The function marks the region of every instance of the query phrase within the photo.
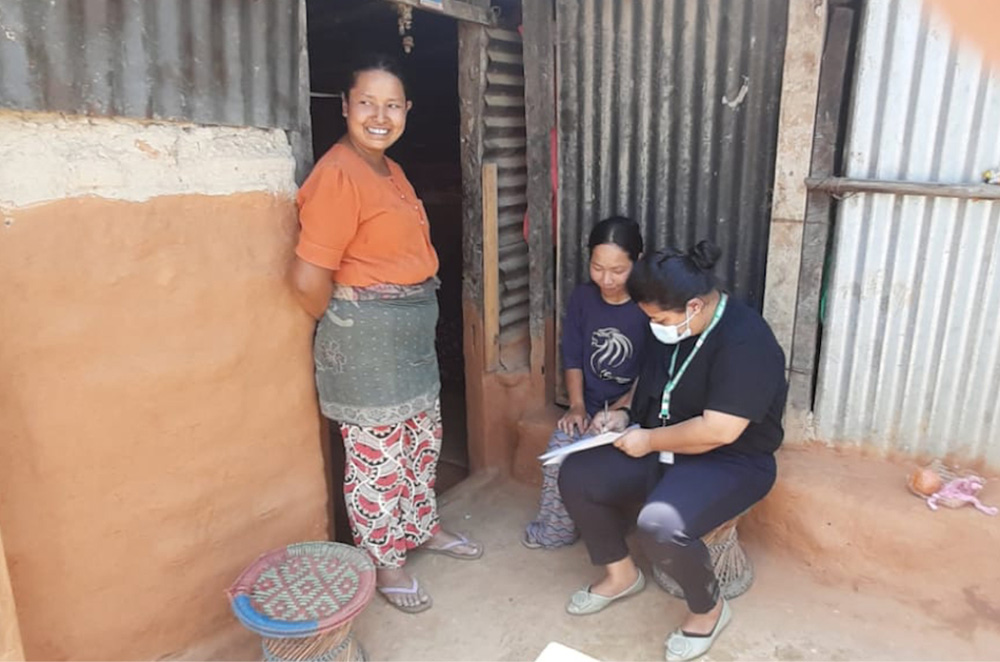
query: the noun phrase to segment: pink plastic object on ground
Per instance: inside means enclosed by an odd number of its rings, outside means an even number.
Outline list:
[[[996,507],[984,506],[976,495],[982,490],[985,483],[983,478],[976,476],[965,476],[949,481],[938,491],[927,498],[927,504],[933,510],[937,510],[939,501],[943,505],[956,508],[970,502],[976,509],[990,516],[994,516],[999,512]]]

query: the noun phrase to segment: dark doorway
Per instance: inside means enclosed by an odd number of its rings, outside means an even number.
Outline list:
[[[347,67],[357,52],[371,49],[399,57],[407,77],[408,93],[413,103],[402,139],[388,151],[391,158],[399,162],[424,203],[430,220],[432,240],[440,258],[439,321],[437,331],[437,343],[442,385],[441,400],[444,425],[444,438],[438,472],[437,493],[441,494],[468,475],[468,465],[462,303],[462,190],[460,156],[460,115],[458,89],[458,31],[455,19],[414,9],[407,35],[413,38],[411,53],[404,53],[397,5],[375,0],[308,0],[308,41],[312,98],[311,109],[314,155],[318,159],[342,136],[345,129],[339,94],[348,74]],[[343,447],[336,426],[331,426],[331,477],[337,540],[349,540],[342,490]]]

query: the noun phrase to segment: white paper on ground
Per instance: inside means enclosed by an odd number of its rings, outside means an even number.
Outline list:
[[[537,658],[535,662],[599,662],[594,658],[589,656],[581,652],[556,642],[550,642],[543,650]]]

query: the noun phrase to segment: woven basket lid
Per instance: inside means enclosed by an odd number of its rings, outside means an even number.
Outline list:
[[[350,622],[371,600],[375,587],[375,567],[366,554],[352,546],[330,542],[307,542],[295,544],[263,554],[241,574],[227,592],[234,613],[245,627],[263,636],[278,638],[307,636],[324,633]]]

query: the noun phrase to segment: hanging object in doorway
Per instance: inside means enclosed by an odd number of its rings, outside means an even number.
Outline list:
[[[398,22],[399,35],[402,37],[402,46],[405,53],[410,54],[414,47],[414,40],[413,36],[407,33],[411,31],[413,22],[412,7],[408,5],[397,4]]]

